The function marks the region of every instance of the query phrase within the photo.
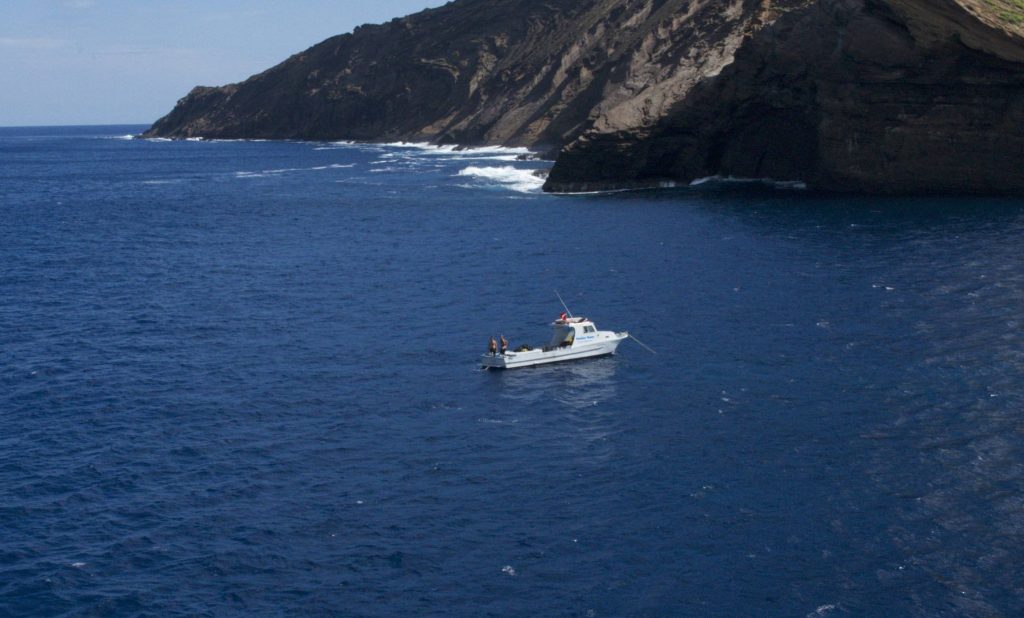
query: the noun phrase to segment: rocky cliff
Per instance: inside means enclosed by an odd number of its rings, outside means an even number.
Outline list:
[[[398,140],[430,140],[444,143],[526,145],[560,151],[545,188],[556,191],[654,185],[716,175],[800,180],[824,189],[878,192],[1024,193],[1024,0],[457,0],[443,7],[332,38],[243,83],[217,88],[196,88],[147,132],[146,136]]]
[[[803,181],[822,189],[887,193],[955,192],[960,193],[1024,193],[1024,48],[1014,29],[994,26],[968,14],[966,2],[912,0],[866,1],[817,1],[783,15],[748,38],[721,74],[696,85],[653,126],[618,132],[590,131],[566,147],[547,181],[548,190],[579,190],[688,181],[712,175]]]
[[[719,3],[682,0],[460,0],[379,26],[364,26],[349,34],[333,37],[244,82],[219,88],[197,87],[145,135],[175,137],[344,139],[367,140],[429,140],[445,143],[522,145],[559,148],[587,129],[620,130],[651,123],[696,82],[719,71],[729,60],[756,14],[738,1],[725,11]]]

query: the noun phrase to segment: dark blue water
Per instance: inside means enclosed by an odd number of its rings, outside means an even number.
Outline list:
[[[1021,615],[1024,603],[1024,201],[844,199],[762,187],[705,185],[698,189],[576,197],[541,196],[528,169],[542,167],[497,150],[458,153],[407,147],[307,143],[134,141],[116,138],[140,127],[0,129],[0,615],[676,616]],[[613,358],[510,372],[481,372],[476,363],[490,336],[505,333],[513,344],[543,342],[560,308],[553,290],[604,329],[629,330],[658,351],[654,356],[628,341]]]

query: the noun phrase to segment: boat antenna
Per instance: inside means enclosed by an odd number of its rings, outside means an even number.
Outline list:
[[[560,301],[567,314],[570,318],[574,317],[572,313],[567,306],[559,293],[556,288],[556,290],[554,290],[556,295]]]

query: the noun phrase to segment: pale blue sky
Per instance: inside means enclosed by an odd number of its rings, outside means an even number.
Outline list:
[[[88,124],[150,123],[167,112],[195,85],[219,85],[243,80],[328,37],[346,32],[363,23],[378,23],[426,8],[445,4],[445,0],[292,0],[288,2],[257,0],[1,0],[0,5],[0,126]]]

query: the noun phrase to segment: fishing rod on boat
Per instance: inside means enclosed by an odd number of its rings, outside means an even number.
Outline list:
[[[630,334],[629,337],[645,349],[656,356],[657,352],[636,338],[635,335]]]
[[[559,293],[557,289],[553,290],[560,301],[568,316],[568,317],[572,318],[574,317]]]

